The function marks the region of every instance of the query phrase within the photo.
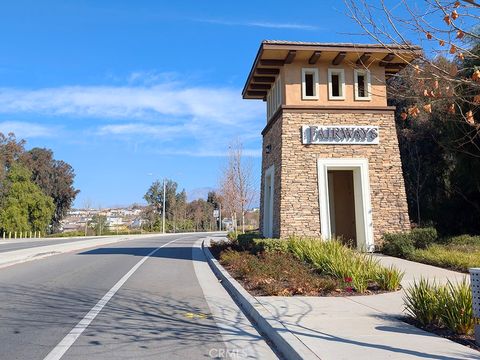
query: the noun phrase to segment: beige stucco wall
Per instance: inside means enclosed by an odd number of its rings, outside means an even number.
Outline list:
[[[282,114],[265,133],[262,170],[261,215],[263,212],[263,180],[264,172],[271,164],[275,164],[274,225],[274,236],[283,237],[293,234],[311,236],[319,236],[321,232],[318,193],[317,159],[321,157],[328,158],[368,158],[374,241],[378,245],[384,232],[406,231],[410,226],[395,125],[392,111],[376,112],[368,112],[369,110],[351,112],[299,109],[295,110],[284,109]],[[303,145],[301,141],[301,125],[364,125],[379,126],[380,141],[379,145]],[[265,148],[270,143],[273,151],[266,156]]]
[[[284,98],[284,105],[302,105],[306,106],[327,105],[352,106],[358,107],[387,106],[385,79],[385,69],[376,63],[369,66],[371,81],[371,100],[354,100],[354,68],[353,64],[346,63],[336,66],[326,62],[320,62],[315,65],[310,65],[307,63],[299,60],[283,67],[281,73],[285,93]],[[302,68],[317,68],[319,75],[319,100],[302,100],[301,92],[302,74]],[[328,100],[328,68],[335,68],[344,69],[345,75],[345,100]],[[364,69],[362,66],[358,68]]]

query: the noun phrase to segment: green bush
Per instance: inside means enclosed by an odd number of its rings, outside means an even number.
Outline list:
[[[468,272],[468,269],[472,267],[480,267],[480,248],[472,249],[459,248],[457,245],[444,245],[434,244],[425,249],[416,249],[406,257],[410,260],[450,269],[455,271]]]
[[[480,249],[480,236],[462,235],[454,237],[453,237],[447,240],[447,244],[451,245],[462,246],[466,246],[479,247]]]
[[[440,287],[434,282],[429,282],[428,280],[421,278],[417,284],[416,280],[411,287],[405,290],[404,303],[406,312],[419,323],[422,327],[431,326],[435,326],[439,324],[440,320],[440,314],[438,313],[439,305],[439,297],[437,293],[444,291],[444,287]]]
[[[436,229],[432,227],[428,227],[426,228],[416,228],[411,231],[410,235],[413,241],[414,247],[418,249],[425,249],[430,245],[437,241],[438,237]]]
[[[358,252],[345,246],[338,241],[323,241],[319,239],[308,239],[291,237],[287,241],[288,249],[299,259],[314,266],[319,272],[349,282],[357,292],[364,293],[370,285],[377,285],[382,289],[387,290],[393,280],[387,279],[384,268],[370,255]],[[396,269],[390,268],[393,273],[389,277],[398,279],[398,284],[404,275]]]
[[[401,288],[401,281],[405,273],[400,271],[392,265],[389,267],[381,267],[376,274],[375,280],[380,288],[389,291],[395,291]]]
[[[404,300],[406,312],[412,317],[423,327],[446,327],[452,332],[459,335],[467,335],[472,333],[474,328],[474,322],[472,300],[472,293],[469,284],[465,277],[462,282],[454,284],[450,282],[445,285],[439,285],[424,279],[414,283],[412,287],[406,290]]]
[[[470,285],[464,277],[462,282],[454,285],[450,282],[448,283],[444,292],[441,292],[445,295],[440,301],[441,310],[439,310],[442,322],[446,327],[456,334],[465,335],[472,334],[474,327],[474,322],[472,300],[472,293]]]
[[[406,257],[415,250],[414,241],[410,233],[385,233],[383,236],[383,241],[382,252],[387,255],[405,258]]]
[[[284,253],[288,252],[288,242],[284,240],[276,239],[255,239],[251,242],[253,242],[253,246],[252,250],[254,253],[265,252],[280,252]]]
[[[230,240],[237,240],[238,234],[238,233],[234,231],[231,231],[227,233],[227,238]]]
[[[247,251],[251,249],[254,244],[253,240],[260,237],[259,233],[253,232],[247,232],[245,233],[238,234],[237,239],[236,239],[240,248],[245,251]]]

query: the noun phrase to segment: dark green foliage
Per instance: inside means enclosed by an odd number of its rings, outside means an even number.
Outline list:
[[[5,232],[26,231],[40,231],[45,233],[53,217],[55,207],[52,198],[44,194],[40,188],[31,181],[31,174],[29,170],[15,163],[11,165],[1,185],[4,191],[0,203],[0,230]]]
[[[213,211],[215,207],[214,203],[203,199],[197,199],[187,203],[187,196],[185,190],[177,191],[178,185],[175,181],[167,179],[165,181],[166,194],[165,197],[165,232],[171,232],[208,231],[217,230],[218,225],[213,215]],[[148,231],[162,231],[163,193],[163,181],[156,180],[150,187],[144,197],[149,206],[143,212],[142,217],[145,222],[143,228]],[[218,197],[212,192],[208,194],[211,201],[218,201]]]
[[[383,243],[382,252],[387,255],[405,258],[415,250],[414,241],[410,233],[387,233],[383,235]]]
[[[48,217],[53,232],[58,228],[60,221],[68,212],[78,192],[73,186],[75,174],[71,166],[63,161],[55,160],[52,150],[35,148],[26,152],[24,140],[17,140],[14,134],[5,135],[0,132],[0,202],[8,202],[7,194],[9,173],[16,166],[26,169],[30,176],[29,180],[35,184],[41,193],[53,201],[54,207],[53,216]],[[13,231],[20,231],[26,227],[34,228],[41,226],[44,232],[48,227],[43,225],[43,221],[37,222],[40,215],[50,205],[43,202],[44,198],[39,195],[37,191],[33,191],[32,196],[24,195],[32,201],[39,201],[36,205],[37,209],[33,211],[36,215],[31,215],[28,221],[28,225],[24,224],[21,213],[27,211],[17,203],[4,210],[4,226],[9,228]],[[15,185],[16,190],[30,189],[30,185],[23,184],[23,186]],[[12,199],[11,193],[8,199]],[[45,211],[44,215],[49,214]],[[11,227],[20,227],[14,229]]]
[[[420,249],[424,249],[438,240],[438,237],[436,229],[432,227],[428,227],[426,228],[417,228],[413,229],[410,233],[415,248]]]
[[[79,191],[73,187],[75,174],[73,169],[70,165],[63,161],[54,159],[52,150],[39,148],[34,148],[21,155],[20,162],[32,172],[32,181],[39,186],[45,194],[49,196],[53,199],[55,206],[55,211],[52,220],[52,231],[58,230],[61,221],[67,214],[72,205],[75,198]]]

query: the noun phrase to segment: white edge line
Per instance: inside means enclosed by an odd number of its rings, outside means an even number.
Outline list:
[[[100,312],[103,308],[121,287],[149,257],[162,248],[165,247],[174,242],[185,238],[180,238],[171,241],[153,250],[139,261],[96,303],[96,304],[84,317],[50,352],[43,360],[60,360],[63,356],[74,343]]]

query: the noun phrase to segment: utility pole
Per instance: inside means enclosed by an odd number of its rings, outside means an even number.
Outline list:
[[[165,220],[166,202],[166,186],[165,177],[163,180],[163,200],[162,217],[162,231],[164,235],[165,233]]]
[[[219,203],[219,230],[222,231],[222,216],[221,207],[221,203]]]

